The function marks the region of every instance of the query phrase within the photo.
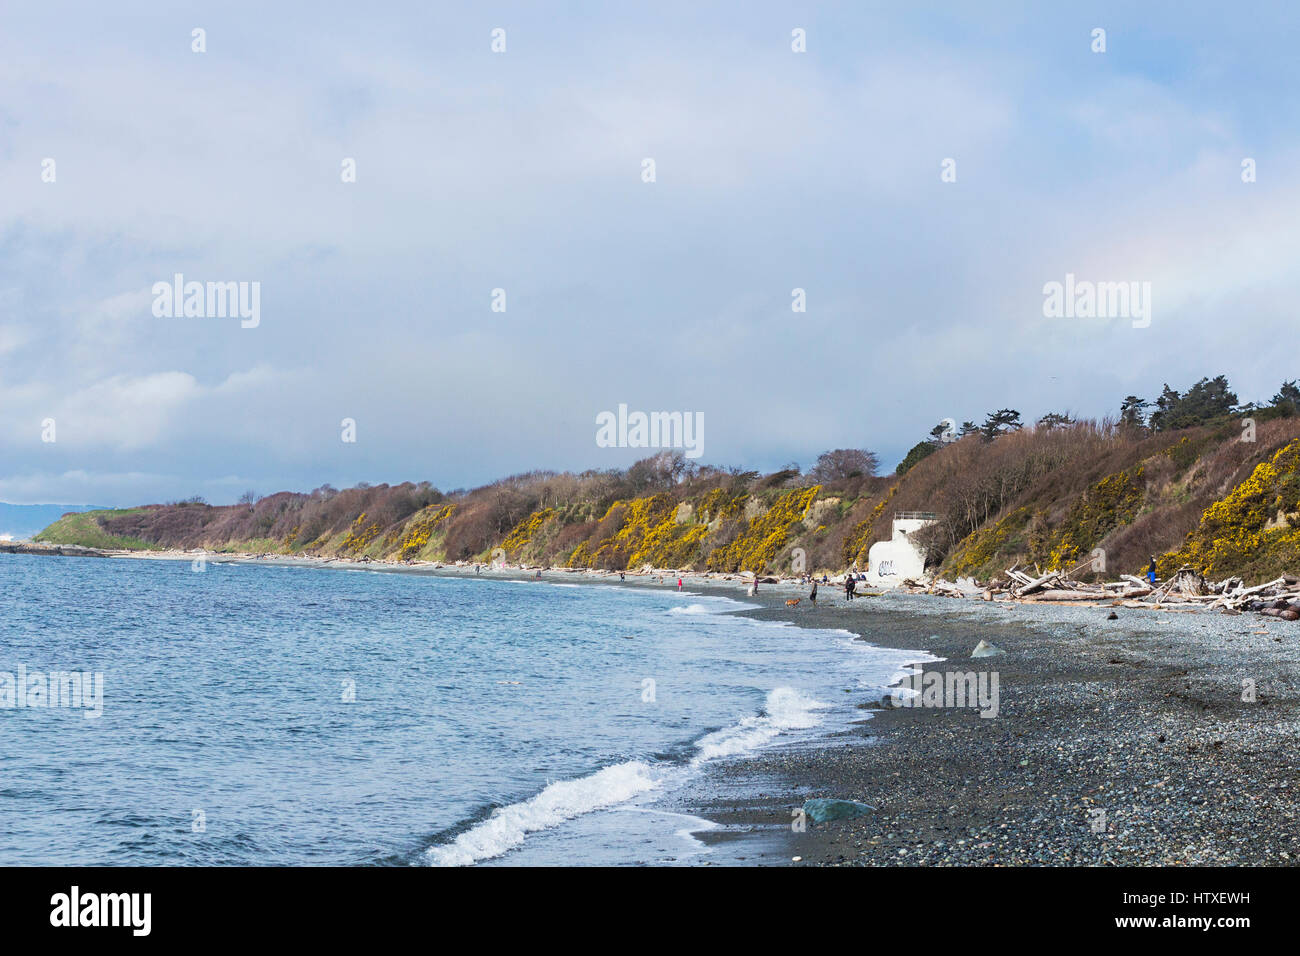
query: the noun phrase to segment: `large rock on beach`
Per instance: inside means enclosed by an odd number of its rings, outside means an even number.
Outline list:
[[[806,801],[803,805],[804,814],[814,823],[823,823],[836,820],[850,819],[875,812],[875,808],[869,805],[851,800],[820,798],[814,798]]]

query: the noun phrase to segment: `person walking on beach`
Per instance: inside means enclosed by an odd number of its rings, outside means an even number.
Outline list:
[[[679,576],[677,583],[677,588],[679,592],[683,589],[683,579]]]
[[[1150,584],[1154,586],[1156,582],[1156,560],[1154,555],[1151,555],[1150,562],[1147,571],[1147,577]]]
[[[854,598],[854,594],[856,583],[851,572],[846,572],[845,585],[845,591],[846,601],[850,601]]]
[[[814,607],[816,603],[818,585],[816,580],[813,578],[809,597],[809,601]]]

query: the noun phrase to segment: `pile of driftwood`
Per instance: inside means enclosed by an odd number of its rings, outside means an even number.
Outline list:
[[[911,592],[985,600],[1046,601],[1106,603],[1112,606],[1157,608],[1181,603],[1213,610],[1252,611],[1290,621],[1300,620],[1300,578],[1286,575],[1264,584],[1247,587],[1240,578],[1234,577],[1218,582],[1207,582],[1201,573],[1190,567],[1183,567],[1167,580],[1154,584],[1133,575],[1120,575],[1117,581],[1095,583],[1074,581],[1066,571],[1035,572],[1031,574],[1017,566],[984,585],[964,577],[954,583],[942,580],[925,585],[912,581],[904,581],[904,587]]]

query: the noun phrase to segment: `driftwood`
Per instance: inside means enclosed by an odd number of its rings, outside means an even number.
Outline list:
[[[1102,593],[1089,590],[1063,589],[1054,589],[1035,593],[1027,600],[1048,602],[1053,601],[1069,601],[1082,602],[1109,599],[1109,596]]]
[[[1181,567],[1171,577],[1155,586],[1141,577],[1122,573],[1115,581],[1089,583],[1072,580],[1072,571],[1036,571],[1032,575],[1015,566],[985,584],[963,577],[956,583],[939,579],[926,584],[909,579],[902,586],[911,592],[985,601],[1071,602],[1104,604],[1114,607],[1157,609],[1171,605],[1185,605],[1187,610],[1198,609],[1217,610],[1231,615],[1251,610],[1279,620],[1300,621],[1300,576],[1284,575],[1266,583],[1247,587],[1240,578],[1234,577],[1217,582],[1207,582],[1202,573],[1191,567]]]

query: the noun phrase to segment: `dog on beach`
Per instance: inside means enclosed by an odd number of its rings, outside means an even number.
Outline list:
[[[800,599],[787,599],[785,603],[787,607],[792,607],[796,606],[800,603]]]

